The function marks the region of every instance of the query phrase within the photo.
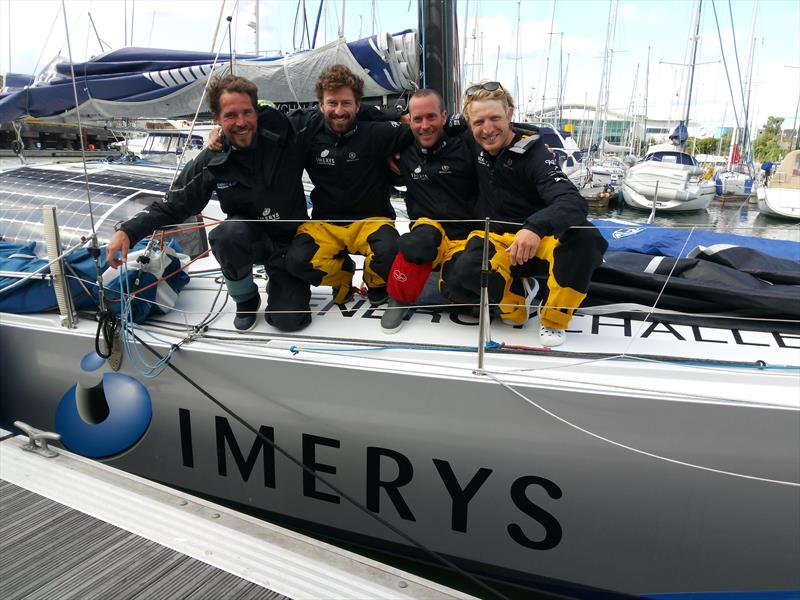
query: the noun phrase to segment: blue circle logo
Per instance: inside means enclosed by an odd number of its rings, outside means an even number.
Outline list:
[[[152,403],[149,393],[143,384],[128,375],[116,373],[103,373],[99,382],[90,388],[79,383],[71,387],[60,400],[55,417],[56,430],[62,437],[62,443],[70,450],[87,457],[102,458],[113,456],[130,448],[139,441],[147,430],[152,419]],[[93,351],[82,359],[81,367],[84,372],[96,371],[106,362]]]

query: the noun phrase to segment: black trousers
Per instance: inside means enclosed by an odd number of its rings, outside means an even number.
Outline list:
[[[268,277],[266,319],[269,324],[283,331],[296,331],[310,324],[310,287],[308,283],[290,274],[286,269],[285,258],[289,243],[270,237],[270,222],[250,222],[237,220],[233,216],[217,226],[209,235],[209,242],[213,253],[220,265],[224,276],[231,281],[239,281],[252,276],[253,264],[264,264]]]

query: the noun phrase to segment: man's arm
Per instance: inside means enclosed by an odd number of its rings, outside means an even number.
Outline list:
[[[544,143],[538,141],[527,152],[531,154],[526,163],[526,176],[532,182],[539,197],[546,206],[529,216],[525,221],[523,227],[542,237],[549,235],[559,236],[571,227],[583,224],[588,216],[588,205],[574,185],[559,167],[557,158],[548,150]]]
[[[186,165],[163,200],[157,200],[132,218],[118,226],[117,230],[108,245],[106,251],[108,262],[111,267],[119,267],[127,258],[128,250],[140,239],[156,229],[166,225],[182,223],[189,217],[202,211],[207,204],[213,190],[212,186],[204,182],[205,166],[204,154],[201,154]]]

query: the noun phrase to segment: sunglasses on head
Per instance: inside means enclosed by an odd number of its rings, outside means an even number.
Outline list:
[[[469,97],[471,96],[480,90],[485,90],[491,92],[502,88],[501,84],[496,81],[491,81],[480,84],[476,84],[466,89],[465,95]]]

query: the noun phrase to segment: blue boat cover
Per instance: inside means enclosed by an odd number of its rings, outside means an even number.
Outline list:
[[[709,247],[724,244],[755,249],[772,256],[800,262],[800,243],[787,240],[781,240],[699,230],[665,228],[660,226],[598,219],[592,221],[599,229],[609,244],[609,251],[623,251],[651,255],[687,258],[697,246]]]
[[[36,77],[15,74],[12,83],[21,88],[0,97],[0,122],[10,122],[27,116],[68,118],[75,107],[72,75],[74,71],[81,117],[88,120],[106,120],[110,118],[170,118],[193,114],[201,100],[206,79],[212,73],[225,74],[229,69],[230,55],[220,55],[215,66],[215,53],[128,47],[108,52],[84,63],[59,63],[49,72]],[[314,84],[320,71],[334,63],[344,63],[365,81],[365,97],[378,97],[413,90],[419,78],[419,50],[415,31],[405,31],[394,35],[382,34],[350,43],[340,40],[317,49],[278,57],[262,58],[246,55],[236,55],[236,73],[255,81],[261,97],[274,102],[315,102]]]
[[[176,296],[188,284],[189,276],[182,270],[179,258],[173,254],[180,249],[173,239],[166,244],[173,250],[159,278],[170,277],[157,285],[146,288],[158,279],[153,273],[129,270],[123,287],[131,292],[142,290],[131,305],[131,319],[139,324],[152,314],[163,314],[161,307],[153,303],[159,293],[158,286],[167,285]],[[21,314],[57,311],[58,307],[53,286],[49,281],[32,278],[9,292],[0,293],[0,311]],[[75,251],[65,259],[67,264],[75,273],[75,277],[69,277],[69,287],[77,310],[90,310],[97,307],[96,269],[94,260],[87,249],[82,248]],[[33,273],[49,262],[35,255],[35,242],[10,242],[0,241],[0,271]],[[107,307],[119,316],[121,307],[119,291],[122,283],[119,276],[105,282]],[[19,281],[18,277],[2,276],[0,280],[0,291]],[[101,271],[105,272],[107,267],[105,253],[101,248],[100,263]],[[130,252],[145,249],[147,240],[141,240]],[[47,268],[42,273],[49,274],[51,269]],[[140,281],[137,287],[134,280],[138,277]]]

